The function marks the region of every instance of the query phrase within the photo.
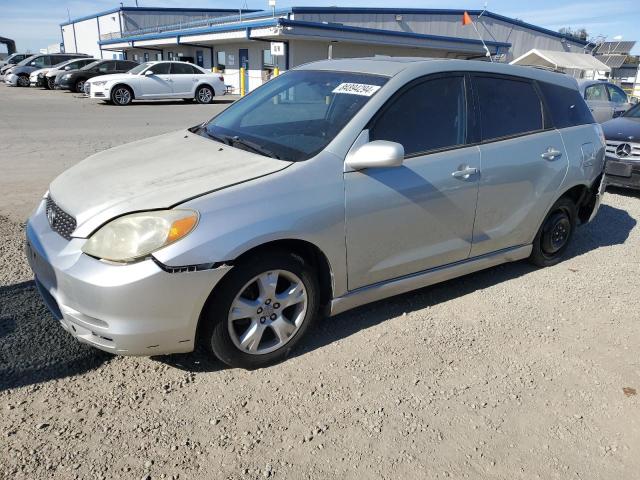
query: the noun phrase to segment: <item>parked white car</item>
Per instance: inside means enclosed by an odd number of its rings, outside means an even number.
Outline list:
[[[220,75],[209,72],[195,65],[186,62],[170,61],[156,61],[143,63],[124,74],[105,75],[92,78],[89,82],[88,92],[90,97],[123,106],[129,104],[134,100],[149,100],[181,98],[187,100],[195,99],[199,103],[211,103],[214,97],[225,94],[224,78]]]
[[[29,79],[30,86],[44,86],[44,80],[46,75],[52,67],[45,67],[47,68],[42,68],[34,71],[30,74]]]

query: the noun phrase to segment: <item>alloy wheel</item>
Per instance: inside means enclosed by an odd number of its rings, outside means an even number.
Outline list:
[[[210,89],[205,87],[206,88],[201,88],[198,93],[198,99],[200,103],[210,103],[213,97],[213,94]]]
[[[117,103],[123,105],[130,103],[131,99],[131,94],[128,89],[122,87],[117,89],[114,93],[114,98]]]
[[[76,83],[76,91],[79,93],[84,93],[84,89],[85,81],[81,80]]]
[[[284,270],[273,270],[259,274],[247,283],[233,301],[228,316],[227,326],[230,336],[235,346],[242,352],[254,355],[266,354],[278,350],[291,340],[304,322],[307,313],[308,303],[308,297],[306,289],[301,279],[291,272]]]
[[[30,82],[29,77],[22,75],[20,77],[19,75],[17,82],[19,87],[28,87],[30,86]]]

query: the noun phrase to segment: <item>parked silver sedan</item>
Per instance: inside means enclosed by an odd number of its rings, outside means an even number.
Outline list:
[[[529,258],[535,265],[550,266],[562,260],[577,225],[588,221],[596,214],[603,189],[604,138],[571,77],[523,67],[472,61],[374,58],[321,61],[303,66],[275,78],[203,125],[125,145],[92,156],[56,178],[27,225],[27,254],[42,296],[63,327],[79,340],[113,353],[150,355],[192,351],[198,342],[228,365],[255,369],[282,359],[299,342],[322,311],[334,315],[357,306],[499,264]]]
[[[627,94],[618,86],[607,82],[595,80],[583,80],[579,82],[581,92],[585,99],[596,121],[602,123],[614,118],[618,117],[628,110],[632,105],[628,98]]]

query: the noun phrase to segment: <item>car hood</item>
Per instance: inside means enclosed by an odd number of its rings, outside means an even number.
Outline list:
[[[91,79],[91,82],[102,81],[123,81],[130,80],[136,77],[135,75],[131,75],[126,73],[122,73],[118,74],[112,74],[96,76]]]
[[[640,142],[640,118],[624,117],[618,117],[618,118],[605,122],[602,126],[605,136],[607,140],[622,141],[631,141]]]
[[[12,69],[11,73],[16,74],[21,74],[26,73],[24,74],[29,74],[38,68],[32,66],[28,66],[24,65],[26,66],[16,66]]]
[[[42,68],[40,69],[35,70],[30,74],[33,76],[41,74],[39,73],[45,74],[51,69],[49,68]]]
[[[87,237],[97,228],[112,218],[131,212],[172,207],[189,199],[276,172],[290,166],[291,162],[274,159],[227,146],[185,130],[181,130],[113,148],[89,157],[57,177],[50,185],[50,196],[62,210],[76,218],[77,226],[74,236]]]

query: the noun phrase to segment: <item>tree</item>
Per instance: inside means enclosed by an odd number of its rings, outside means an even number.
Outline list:
[[[568,36],[581,40],[585,41],[588,39],[589,35],[585,28],[580,28],[574,29],[571,27],[564,27],[559,29],[559,33]]]

